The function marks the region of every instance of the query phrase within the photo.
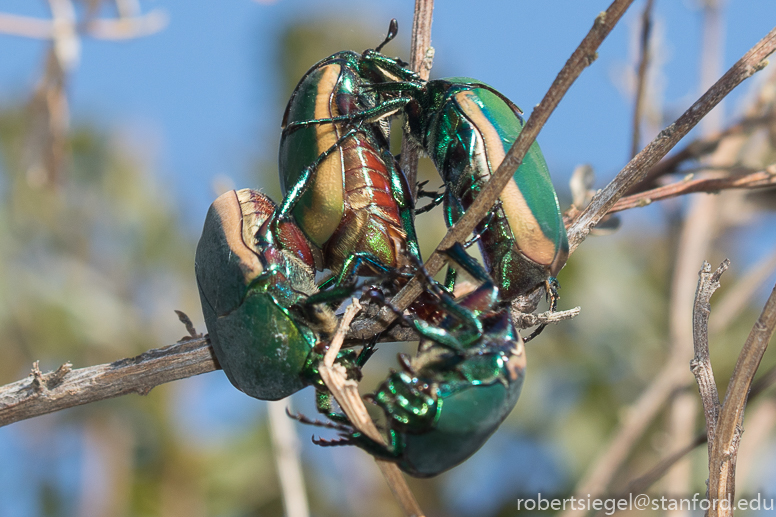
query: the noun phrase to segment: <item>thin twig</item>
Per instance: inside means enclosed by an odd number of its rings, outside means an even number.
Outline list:
[[[755,293],[765,285],[766,279],[776,271],[776,250],[762,259],[731,287],[716,304],[717,308],[715,318],[709,322],[709,327],[712,334],[727,328],[755,298]]]
[[[351,321],[361,307],[357,300],[353,299],[342,318],[336,333],[330,344],[325,356],[319,367],[319,371],[322,379],[354,427],[375,442],[385,444],[385,440],[369,416],[359,392],[355,381],[347,379],[346,372],[342,365],[334,364],[334,360],[339,351]],[[399,502],[403,510],[408,517],[422,517],[423,513],[408,486],[396,463],[374,458],[384,476],[392,492]]]
[[[286,416],[287,401],[268,401],[268,416],[273,446],[273,450],[283,497],[283,507],[285,511],[285,517],[309,517],[309,509],[301,463],[299,441],[293,421]]]
[[[677,172],[680,166],[687,161],[696,160],[715,151],[720,142],[730,136],[747,133],[770,122],[774,119],[772,113],[764,116],[749,117],[731,125],[722,131],[694,140],[673,154],[666,157],[650,168],[646,175],[627,192],[629,196],[655,187],[659,178]]]
[[[772,164],[763,170],[751,173],[715,178],[704,178],[694,179],[690,175],[681,181],[622,198],[607,213],[613,213],[637,207],[647,206],[653,202],[698,192],[715,193],[725,190],[736,189],[751,189],[768,187],[776,185],[776,164]]]
[[[428,81],[433,62],[433,49],[431,45],[431,29],[433,17],[434,0],[415,0],[411,45],[410,68],[419,74],[421,79]],[[412,199],[417,199],[417,185],[418,151],[405,133],[402,143],[401,152],[401,167],[407,178],[412,194]]]
[[[640,50],[641,48],[637,77],[637,83],[634,107],[634,112],[632,130],[632,136],[631,157],[635,156],[638,152],[640,148],[641,134],[641,122],[646,96],[646,79],[650,56],[649,49],[652,20],[651,16],[654,0],[647,0],[642,16],[641,43]]]
[[[776,288],[775,286],[747,339],[737,362],[726,393],[725,400],[720,411],[709,460],[709,500],[718,502],[708,512],[709,516],[732,515],[732,504],[719,504],[720,500],[732,503],[735,493],[735,467],[738,447],[743,429],[743,417],[748,394],[755,374],[765,351],[776,327]]]
[[[743,81],[767,65],[766,59],[776,48],[776,28],[774,28],[735,64],[697,101],[672,124],[661,132],[654,140],[629,162],[605,188],[594,197],[592,201],[573,223],[569,231],[569,240],[571,252],[589,235],[590,231],[629,189],[644,178],[648,170],[664,156],[714,107],[731,91]]]
[[[530,146],[535,140],[539,132],[570,87],[585,68],[591,64],[597,56],[597,49],[634,0],[615,0],[606,11],[597,16],[591,29],[560,71],[546,95],[536,107],[515,142],[490,180],[483,188],[467,211],[448,232],[424,265],[429,274],[434,275],[444,266],[446,260],[443,256],[443,251],[449,249],[455,242],[464,242],[478,223],[490,210],[511,178],[514,171],[518,168]],[[422,284],[417,275],[393,298],[392,304],[400,310],[406,309],[422,291]],[[381,311],[373,325],[365,326],[360,337],[365,339],[382,331],[396,318],[395,312],[386,308]]]
[[[622,465],[630,455],[634,446],[659,412],[665,409],[665,404],[675,392],[690,384],[684,381],[686,373],[686,364],[669,360],[654,380],[624,414],[623,420],[613,437],[607,444],[605,449],[596,459],[573,492],[583,498],[589,494],[593,497],[599,497],[608,492],[608,487]],[[587,514],[585,510],[579,508],[575,510],[570,509],[563,512],[561,517],[572,517]]]
[[[642,476],[631,481],[626,489],[617,496],[618,499],[625,499],[630,494],[642,493],[669,471],[671,467],[700,445],[707,443],[707,432],[702,432],[697,435],[692,442],[663,458],[655,466]],[[751,402],[759,396],[776,382],[776,366],[773,367],[754,382],[748,396],[747,403]]]
[[[96,39],[113,40],[129,39],[146,36],[158,32],[168,24],[168,16],[164,11],[156,9],[142,15],[117,19],[94,19],[82,26],[77,27],[77,32],[82,35],[86,35]],[[0,33],[16,36],[37,39],[53,39],[56,33],[55,24],[52,20],[2,13],[0,13]]]
[[[67,369],[64,376],[62,367],[56,371],[40,375],[47,380],[48,388],[42,394],[31,389],[34,377],[20,380],[0,387],[0,427],[19,421],[68,408],[132,393],[147,394],[153,388],[161,384],[220,369],[206,335],[197,334],[194,338],[188,337],[173,345],[148,351],[134,358],[126,358],[110,363],[72,370]],[[417,335],[409,329],[397,327],[381,337],[380,341],[409,341],[417,339]],[[364,343],[348,335],[345,342],[349,344]],[[193,328],[186,328],[191,333]]]
[[[553,324],[575,318],[581,311],[581,307],[576,307],[571,309],[557,312],[549,311],[538,314],[532,313],[524,313],[512,307],[511,316],[513,321],[517,327],[523,329],[542,324]]]
[[[147,395],[154,386],[216,370],[218,367],[207,338],[190,339],[159,349],[153,349],[133,358],[124,359],[108,364],[104,364],[62,372],[61,371],[44,374],[34,370],[28,378],[0,387],[0,427],[22,420],[72,407],[132,393]]]
[[[710,454],[718,417],[721,406],[709,354],[708,335],[708,325],[711,307],[710,302],[711,296],[720,286],[720,277],[729,268],[730,262],[726,258],[713,274],[710,264],[704,261],[702,268],[700,272],[693,311],[693,340],[695,356],[691,363],[691,370],[695,377],[700,393],[705,415]]]

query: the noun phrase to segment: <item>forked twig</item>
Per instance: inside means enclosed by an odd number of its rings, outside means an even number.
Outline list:
[[[645,177],[650,168],[664,156],[714,107],[731,91],[742,82],[768,64],[766,59],[776,48],[776,28],[774,28],[735,64],[697,101],[672,124],[661,132],[655,139],[627,164],[609,184],[593,198],[591,202],[573,223],[569,231],[569,240],[571,252],[589,235],[590,231],[630,188]]]
[[[385,440],[376,427],[369,415],[358,391],[356,382],[347,378],[345,368],[334,362],[346,335],[350,324],[354,316],[361,308],[359,302],[354,298],[341,319],[339,326],[319,367],[319,371],[322,379],[354,427],[375,442],[386,444]],[[389,485],[392,492],[399,502],[407,517],[422,517],[423,513],[408,486],[403,476],[395,463],[374,458]]]
[[[701,192],[714,193],[724,190],[737,189],[751,189],[769,187],[776,185],[776,164],[772,164],[761,171],[718,178],[703,178],[695,179],[690,175],[680,181],[622,198],[610,209],[609,214],[637,207],[647,206],[653,202],[688,194]]]
[[[707,427],[707,433],[709,445],[709,455],[711,452],[711,446],[716,428],[716,424],[721,406],[719,400],[718,392],[710,360],[708,340],[708,326],[710,311],[710,299],[712,295],[720,286],[720,277],[729,267],[730,261],[726,259],[712,274],[710,263],[704,261],[699,277],[693,312],[693,330],[694,358],[691,362],[691,369],[696,379],[702,400]]]

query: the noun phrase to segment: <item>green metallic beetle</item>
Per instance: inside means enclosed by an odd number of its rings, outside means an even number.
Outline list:
[[[313,245],[318,270],[329,269],[341,278],[357,274],[362,265],[379,273],[408,265],[408,256],[419,257],[413,221],[414,206],[407,181],[389,150],[384,119],[400,110],[405,100],[379,99],[372,88],[372,80],[383,75],[376,67],[382,61],[379,57],[365,61],[361,54],[343,50],[315,64],[302,78],[291,96],[283,118],[279,157],[280,178],[285,198],[279,210],[280,215],[293,214],[294,219]],[[387,37],[378,50],[396,35],[395,19]],[[350,114],[358,114],[358,120],[351,119]]]
[[[450,78],[424,82],[401,61],[389,58],[371,49],[361,55],[362,68],[368,63],[374,90],[383,104],[402,107],[408,135],[432,158],[446,185],[444,198],[446,222],[449,227],[460,218],[498,167],[524,126],[521,110],[502,94],[490,86],[471,78]],[[567,260],[569,251],[567,236],[558,201],[545,161],[538,144],[534,143],[500,197],[499,203],[486,220],[481,222],[476,229],[481,250],[488,270],[499,287],[502,300],[510,301],[546,283],[555,303],[555,277]],[[348,113],[350,124],[371,114]],[[309,120],[308,125],[326,120]]]
[[[456,466],[474,454],[488,439],[512,410],[519,397],[525,373],[526,359],[523,342],[513,325],[508,310],[498,308],[498,290],[479,265],[466,255],[462,247],[456,246],[447,252],[456,264],[483,282],[477,289],[459,300],[453,298],[430,278],[426,277],[428,289],[437,299],[436,312],[423,321],[415,317],[409,320],[422,337],[418,353],[412,360],[403,354],[399,356],[402,371],[392,372],[371,397],[374,403],[381,407],[387,421],[389,445],[376,442],[346,424],[324,424],[340,431],[343,438],[334,441],[313,440],[323,446],[355,445],[378,457],[396,462],[402,470],[415,477],[430,477]],[[304,423],[321,424],[296,415]]]
[[[244,189],[223,194],[210,206],[196,253],[195,270],[204,316],[211,343],[218,361],[233,385],[250,396],[265,400],[282,399],[308,385],[323,387],[316,369],[324,351],[317,345],[334,331],[337,321],[332,311],[324,304],[307,304],[307,299],[318,292],[315,282],[312,252],[303,234],[292,221],[276,221],[276,204],[269,198],[256,190]],[[343,350],[337,358],[355,377],[368,354],[357,355],[353,350]],[[319,396],[319,407],[326,412],[327,397]]]
[[[428,153],[445,181],[445,205],[446,221],[449,227],[462,216],[501,163],[522,129],[524,123],[519,108],[490,86],[468,78],[451,78],[430,81],[413,95],[414,100],[405,107],[406,122],[413,137]],[[554,277],[566,262],[569,252],[567,236],[557,197],[545,161],[538,144],[534,143],[499,198],[499,204],[476,229],[486,267],[499,287],[502,300],[510,301]]]

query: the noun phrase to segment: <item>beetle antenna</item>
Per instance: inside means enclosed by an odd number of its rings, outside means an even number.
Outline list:
[[[390,20],[388,32],[384,41],[379,45],[374,50],[379,53],[384,46],[395,38],[398,32],[398,21],[394,18]]]

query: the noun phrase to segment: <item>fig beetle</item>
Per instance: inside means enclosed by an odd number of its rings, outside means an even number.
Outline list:
[[[309,385],[324,386],[317,375],[317,366],[324,351],[317,345],[335,330],[337,319],[325,303],[307,304],[308,299],[318,292],[315,282],[312,251],[304,235],[292,220],[276,220],[276,204],[262,193],[248,189],[226,192],[214,201],[207,214],[202,235],[196,250],[195,270],[205,321],[216,357],[232,384],[250,396],[265,400],[279,400]],[[356,376],[367,355],[357,354],[352,350],[342,350],[337,360]]]
[[[478,288],[460,299],[455,299],[432,279],[426,276],[429,291],[437,299],[434,315],[427,319],[408,318],[422,338],[417,355],[413,358],[400,354],[401,371],[393,371],[369,398],[383,410],[386,421],[388,445],[376,442],[347,425],[328,425],[340,430],[341,438],[333,441],[314,440],[322,446],[356,445],[375,456],[396,462],[402,470],[415,477],[432,477],[459,464],[476,452],[495,431],[512,410],[519,397],[525,373],[526,359],[523,341],[514,326],[507,309],[499,308],[497,288],[478,264],[466,255],[462,247],[456,246],[448,251],[454,263],[482,281]],[[305,423],[316,423],[302,417],[296,416]]]
[[[385,75],[376,69],[382,58],[363,60],[363,54],[343,50],[318,62],[303,76],[292,94],[283,117],[279,157],[280,179],[285,198],[280,208],[280,215],[293,214],[294,219],[313,245],[317,270],[329,269],[340,278],[356,274],[362,265],[381,273],[407,265],[406,255],[418,257],[419,253],[414,226],[414,206],[408,183],[389,149],[386,119],[401,109],[405,100],[382,99],[372,89],[372,80]],[[395,37],[397,27],[393,19],[387,38],[377,49]]]
[[[370,62],[372,88],[386,104],[401,106],[407,133],[414,142],[428,153],[445,183],[444,205],[446,222],[449,227],[459,219],[500,164],[524,126],[521,109],[493,87],[474,79],[462,77],[423,81],[402,62],[385,56],[376,51],[367,51],[361,56],[362,66]],[[569,252],[567,235],[555,190],[544,158],[538,144],[534,142],[488,217],[475,230],[486,266],[500,290],[501,300],[510,301],[546,283],[555,306],[555,276],[565,264]],[[356,113],[349,114],[351,121],[360,119]]]

